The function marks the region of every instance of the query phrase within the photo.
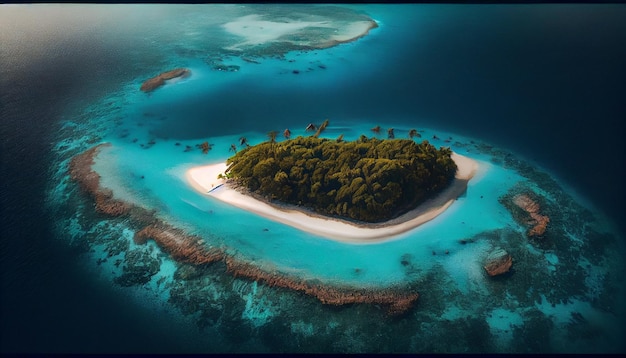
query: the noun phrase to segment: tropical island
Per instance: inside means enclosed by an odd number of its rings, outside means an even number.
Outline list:
[[[270,140],[242,149],[224,163],[192,168],[186,172],[187,181],[198,191],[238,207],[303,230],[341,241],[368,242],[374,239],[385,240],[423,224],[440,214],[467,189],[467,184],[478,168],[476,161],[454,153],[447,147],[437,149],[426,140],[418,143],[411,139],[386,139],[368,138],[363,135],[355,141],[344,141],[341,137],[336,139],[319,138],[319,131],[315,135],[276,142],[276,131],[269,134]]]
[[[314,136],[291,139],[281,142],[272,140],[243,149],[227,160],[228,169],[225,174],[235,184],[273,201],[302,206],[319,214],[370,223],[386,221],[407,212],[438,193],[450,183],[458,169],[451,157],[451,149],[445,148],[437,149],[426,140],[419,144],[407,139],[386,139],[368,138],[364,135],[356,141],[348,142],[325,139]]]

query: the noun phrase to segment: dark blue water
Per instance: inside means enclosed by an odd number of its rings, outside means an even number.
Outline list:
[[[319,100],[314,107],[303,102],[302,92],[278,99],[259,87],[227,95],[233,100],[264,108],[260,114],[281,125],[304,107],[311,119],[349,107],[353,116],[403,116],[409,108],[423,122],[482,139],[524,155],[552,171],[620,225],[624,232],[624,170],[626,101],[626,7],[622,5],[554,5],[476,6],[427,6],[422,14],[402,18],[401,23],[385,25],[406,28],[413,40],[404,50],[385,57],[378,72],[354,76],[354,80],[339,86],[328,96],[307,92]],[[51,31],[45,36],[25,31],[28,36],[39,36],[47,41],[17,41],[19,26],[34,26],[0,21],[4,45],[0,52],[1,226],[0,351],[5,352],[142,352],[190,351],[194,348],[173,339],[160,319],[127,304],[78,270],[77,255],[52,233],[56,213],[46,211],[44,204],[54,125],[69,113],[114,90],[118,84],[136,76],[125,63],[136,59],[133,54],[144,46],[139,40],[128,37],[112,41],[96,31],[75,30]],[[227,117],[237,107],[223,103],[215,115]],[[262,130],[255,114],[241,120]],[[291,106],[262,106],[279,100]],[[402,10],[392,6],[378,11],[389,13]],[[365,94],[355,88],[369,88]]]
[[[52,129],[68,106],[85,104],[112,89],[116,80],[124,79],[116,65],[121,59],[111,55],[111,51],[96,44],[81,43],[79,48],[75,43],[52,43],[42,51],[42,58],[9,58],[16,53],[1,52],[0,109],[1,127],[1,203],[0,298],[0,351],[5,352],[129,352],[164,351],[180,348],[177,343],[171,343],[163,329],[152,329],[151,317],[126,306],[120,299],[79,271],[76,253],[54,237],[52,226],[55,214],[45,210],[45,191],[48,184],[48,163],[52,146]],[[101,68],[107,69],[107,80],[98,82],[102,88],[92,89],[88,83],[102,79]],[[26,66],[16,69],[16,62],[25,62]]]

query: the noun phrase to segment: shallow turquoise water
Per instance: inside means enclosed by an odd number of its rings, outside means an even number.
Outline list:
[[[516,225],[510,215],[496,200],[523,177],[510,170],[505,170],[481,158],[479,173],[470,182],[467,192],[442,214],[430,222],[386,242],[361,245],[341,243],[306,233],[220,202],[197,193],[186,183],[184,172],[192,166],[222,162],[231,155],[222,148],[229,148],[230,143],[237,143],[239,136],[206,137],[215,147],[208,155],[203,155],[196,148],[195,153],[182,153],[181,146],[177,146],[170,140],[161,140],[148,149],[112,139],[113,147],[102,151],[94,168],[103,178],[103,185],[111,187],[119,198],[131,199],[135,197],[149,209],[157,209],[166,220],[188,228],[201,236],[210,238],[208,245],[225,245],[240,254],[259,263],[271,264],[284,271],[295,271],[305,276],[358,285],[395,285],[405,280],[405,273],[399,262],[403,255],[412,255],[420,268],[427,269],[439,260],[432,253],[450,251],[453,259],[462,249],[458,247],[458,240],[471,237],[481,232]],[[347,129],[346,140],[355,140],[362,133],[367,133],[374,123],[367,123]],[[251,144],[266,140],[263,134],[248,133],[247,137]],[[337,131],[332,125],[328,129],[328,136]],[[474,261],[466,261],[464,265],[481,265]],[[439,136],[447,138],[447,133],[438,132]],[[459,154],[469,155],[460,147]],[[397,127],[398,136],[403,132]],[[457,141],[464,140],[455,135]],[[294,130],[295,135],[303,134]]]

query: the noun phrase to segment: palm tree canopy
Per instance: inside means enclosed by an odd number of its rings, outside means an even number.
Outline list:
[[[339,142],[330,139],[299,136],[279,143],[264,142],[237,153],[227,160],[228,170],[226,174],[251,191],[286,203],[303,205],[321,214],[341,217],[368,222],[378,222],[390,219],[410,210],[446,188],[453,179],[457,168],[451,157],[451,150],[445,147],[438,150],[427,141],[419,143],[406,139],[380,139],[361,136],[360,140]]]
[[[411,139],[415,137],[421,137],[421,133],[420,135],[416,129],[411,129],[409,132],[409,136]]]
[[[267,133],[267,135],[271,143],[275,143],[276,142],[277,132],[275,131],[271,131]]]
[[[314,135],[315,138],[319,137],[324,130],[325,130],[329,123],[329,121],[327,118],[319,127],[317,131]]]

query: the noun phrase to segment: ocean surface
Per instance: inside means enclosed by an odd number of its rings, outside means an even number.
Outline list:
[[[46,5],[0,5],[1,266],[0,347],[1,352],[150,353],[167,352],[625,352],[623,295],[624,205],[626,46],[626,5],[352,5],[329,9],[306,5]],[[329,117],[328,138],[356,139],[374,126],[394,127],[399,138],[415,127],[436,146],[446,145],[481,162],[483,168],[464,196],[434,221],[383,245],[346,245],[301,232],[198,195],[185,184],[183,172],[191,166],[222,162],[232,154],[228,147],[243,135],[253,144],[266,140],[267,131],[291,128],[293,135],[304,135],[307,123],[320,123]],[[415,308],[402,318],[387,318],[373,305],[329,307],[310,297],[229,276],[219,264],[197,271],[177,264],[151,242],[143,246],[132,243],[133,226],[94,212],[92,202],[66,175],[70,157],[104,141],[114,144],[100,153],[93,167],[118,196],[159,212],[161,218],[259,265],[329,283],[379,287],[407,282],[417,285],[421,296]],[[298,13],[316,13],[341,19],[364,13],[380,25],[360,40],[322,50],[246,49],[239,54],[222,50],[241,40],[223,30],[222,24],[252,13],[280,19]],[[552,205],[554,235],[550,246],[534,246],[520,239],[523,232],[497,200],[522,186],[543,194]],[[478,262],[494,241],[511,246],[515,271],[502,279],[488,280]],[[174,67],[188,67],[193,74],[147,94],[138,91],[143,80]],[[133,274],[132,256],[157,267],[146,282],[136,283]],[[207,139],[214,147],[206,156],[194,147]],[[460,238],[473,243],[460,247]]]

